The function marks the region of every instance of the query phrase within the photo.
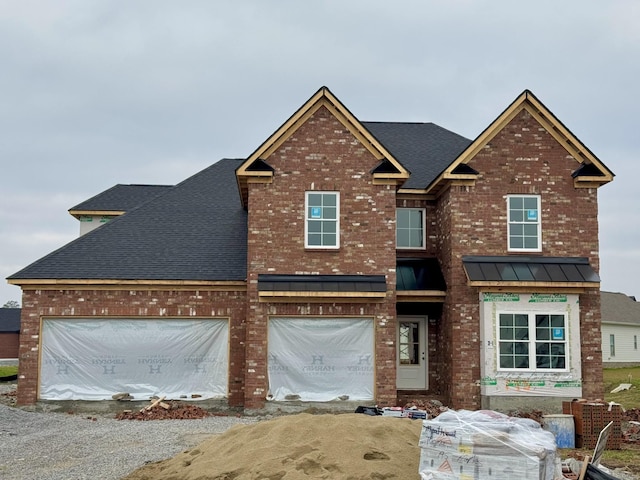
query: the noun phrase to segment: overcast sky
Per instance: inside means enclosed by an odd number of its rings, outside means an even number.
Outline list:
[[[524,89],[529,89],[617,175],[614,182],[599,189],[602,289],[640,296],[637,278],[640,267],[640,197],[635,176],[640,160],[640,3],[636,0],[539,0],[532,2],[508,0],[319,1],[303,0],[202,1],[0,0],[0,157],[2,164],[0,207],[0,278],[5,278],[78,236],[80,226],[67,209],[118,183],[175,184],[223,157],[245,158],[320,87],[326,84],[360,121],[429,121],[474,140]],[[0,304],[21,298],[21,290],[0,281]]]

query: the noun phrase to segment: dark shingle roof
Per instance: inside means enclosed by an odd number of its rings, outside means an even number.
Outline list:
[[[9,279],[63,279],[182,280],[241,281],[246,280],[247,216],[241,205],[234,171],[243,160],[224,159],[171,188],[161,195],[64,246],[9,277]]]
[[[0,333],[18,333],[20,330],[20,324],[21,308],[0,308]]]
[[[615,293],[601,291],[601,314],[603,323],[623,323],[636,325],[640,326],[640,303],[633,298],[623,293]]]
[[[122,211],[126,212],[168,191],[173,186],[163,185],[132,185],[118,184],[71,208],[69,211]]]
[[[443,171],[470,145],[472,141],[432,123],[373,122],[361,122],[391,153],[411,172],[410,178],[403,184],[402,188],[415,189],[424,189]]]

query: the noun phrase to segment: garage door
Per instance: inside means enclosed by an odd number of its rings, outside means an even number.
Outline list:
[[[273,318],[269,320],[268,357],[268,366],[270,395],[273,400],[329,401],[337,399],[362,400],[372,400],[374,396],[374,377],[375,373],[374,348],[374,324],[372,319],[282,318]]]
[[[215,319],[131,319],[47,319],[43,321],[39,391],[39,398],[45,400],[96,400],[111,399],[113,394],[127,392],[136,399],[145,400],[154,395],[165,395],[169,398],[191,397],[202,398],[226,397],[228,377],[228,321]]]

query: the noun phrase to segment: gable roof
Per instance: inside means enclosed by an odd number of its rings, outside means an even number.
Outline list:
[[[412,173],[409,178],[401,187],[401,191],[418,189],[423,190],[473,142],[462,136],[441,127],[433,123],[373,122],[361,122],[393,155],[397,159]]]
[[[272,168],[268,166],[268,158],[276,150],[312,115],[319,109],[323,107],[327,108],[334,116],[341,123],[370,151],[375,158],[386,164],[384,168],[373,172],[374,182],[377,177],[382,181],[391,181],[401,183],[409,177],[410,173],[364,126],[327,88],[323,86],[245,160],[236,172],[237,180],[243,205],[247,204],[248,182],[271,182],[274,173]],[[256,168],[258,162],[262,167]]]
[[[20,333],[20,324],[21,308],[6,308],[2,307],[4,308],[0,308],[0,333]]]
[[[574,174],[574,185],[589,187],[599,186],[613,180],[614,174],[547,108],[535,96],[531,91],[525,89],[453,162],[441,172],[427,188],[428,193],[436,193],[448,180],[467,179],[466,174],[457,173],[456,169],[470,161],[485,146],[517,115],[523,110],[529,112],[567,151],[577,162]]]
[[[246,277],[247,216],[241,205],[234,179],[235,170],[243,161],[226,159],[214,164],[126,214],[60,248],[9,277],[9,283],[21,285],[52,279],[102,281],[108,283],[113,280],[244,281]]]
[[[148,185],[126,184],[118,184],[69,209],[69,213],[77,218],[81,215],[102,214],[107,214],[120,215],[168,191],[173,186],[165,185]]]
[[[601,307],[602,323],[619,323],[640,326],[640,303],[633,298],[623,293],[616,293],[601,291]]]

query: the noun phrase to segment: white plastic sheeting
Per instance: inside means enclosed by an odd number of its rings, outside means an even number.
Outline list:
[[[343,400],[372,400],[374,395],[375,358],[374,353],[374,323],[372,319],[278,318],[269,320],[269,350],[268,363],[270,398],[277,401],[290,400],[313,401],[331,401],[339,398]]]
[[[228,321],[214,319],[143,319],[129,320],[125,319],[75,320],[48,319],[43,321],[39,398],[45,400],[98,400],[111,399],[113,394],[127,392],[136,399],[147,399],[154,395],[165,395],[169,398],[198,395],[202,398],[226,397],[228,377]]]

